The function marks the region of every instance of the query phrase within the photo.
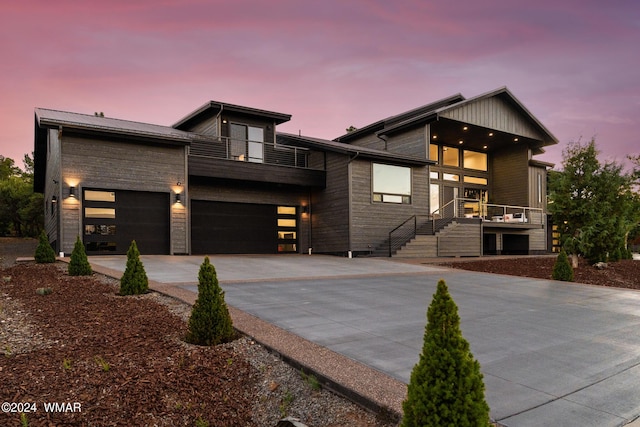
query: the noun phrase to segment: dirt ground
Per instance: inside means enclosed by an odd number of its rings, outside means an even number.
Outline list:
[[[439,262],[439,265],[461,269],[517,276],[545,279],[551,279],[553,266],[557,257],[551,256],[544,256],[540,257],[492,258],[487,257],[480,260],[474,260]],[[602,286],[607,286],[634,289],[640,289],[640,260],[624,260],[608,264],[607,268],[600,270],[590,265],[584,260],[580,258],[579,267],[574,272],[574,282]]]

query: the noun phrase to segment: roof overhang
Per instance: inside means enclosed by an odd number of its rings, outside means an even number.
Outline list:
[[[209,101],[171,126],[174,128],[179,129],[187,126],[190,122],[199,121],[203,116],[216,115],[224,112],[228,112],[263,118],[273,121],[276,125],[289,121],[292,115],[281,113],[248,107],[216,101]]]
[[[280,144],[297,146],[321,151],[338,153],[360,158],[366,158],[368,159],[412,166],[425,166],[435,164],[434,161],[423,158],[403,155],[387,151],[352,145],[339,142],[278,132],[276,141]]]

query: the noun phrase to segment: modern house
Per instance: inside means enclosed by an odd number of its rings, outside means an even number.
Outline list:
[[[35,110],[35,190],[45,194],[45,229],[56,251],[70,253],[77,236],[81,236],[88,254],[124,254],[134,238],[143,254],[292,253],[324,253],[344,255],[415,256],[477,256],[496,253],[538,253],[547,252],[546,193],[546,171],[551,165],[532,158],[557,140],[505,87],[473,98],[456,95],[365,126],[332,140],[276,132],[277,126],[291,119],[291,115],[214,101],[209,102],[169,127],[39,108]]]

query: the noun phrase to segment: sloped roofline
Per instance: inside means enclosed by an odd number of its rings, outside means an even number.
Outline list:
[[[62,126],[63,128],[84,131],[122,135],[162,140],[173,143],[178,143],[189,144],[193,138],[192,134],[166,126],[145,123],[99,116],[48,109],[40,108],[35,108],[35,116],[37,128],[58,128]]]
[[[543,132],[553,144],[557,144],[560,141],[528,110],[523,103],[519,101],[507,87],[504,86],[494,90],[471,98],[466,99],[455,104],[450,105],[434,110],[437,116],[446,111],[454,109],[480,100],[503,95],[523,114]]]
[[[260,109],[221,102],[212,100],[206,103],[181,119],[172,125],[172,127],[178,129],[185,124],[210,110],[219,111],[227,111],[264,117],[272,119],[276,124],[280,124],[289,121],[292,115]]]
[[[423,158],[405,155],[387,151],[352,145],[336,141],[331,141],[318,138],[309,137],[281,132],[276,132],[278,143],[285,145],[289,144],[308,148],[345,154],[382,161],[411,165],[418,166],[424,166],[434,164],[434,161]]]
[[[449,105],[458,103],[466,99],[459,93],[413,109],[402,113],[385,118],[334,139],[334,141],[345,142],[367,134],[377,132],[382,133],[388,128],[397,126],[401,124],[418,120],[433,113],[437,109]]]

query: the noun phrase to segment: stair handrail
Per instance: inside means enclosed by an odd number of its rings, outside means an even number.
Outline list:
[[[389,232],[388,244],[389,248],[389,257],[393,256],[393,251],[400,247],[405,242],[411,238],[415,237],[417,230],[417,215],[413,215]],[[399,245],[393,244],[393,235],[396,231],[400,229],[411,221],[413,221],[413,231],[408,235],[412,236],[405,240]]]

